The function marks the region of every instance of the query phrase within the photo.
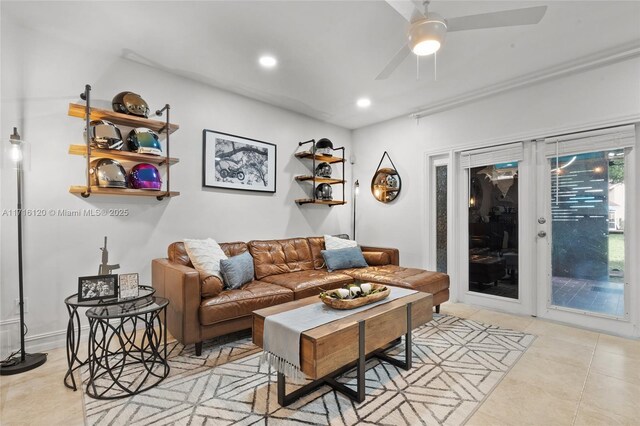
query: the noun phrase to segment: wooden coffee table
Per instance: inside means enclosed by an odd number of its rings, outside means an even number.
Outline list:
[[[358,402],[365,401],[365,363],[367,358],[375,357],[407,370],[411,368],[411,330],[429,322],[432,318],[433,298],[431,294],[418,292],[371,308],[321,326],[305,331],[301,334],[300,349],[301,371],[314,381],[288,394],[285,389],[286,385],[284,374],[277,372],[278,401],[281,406],[285,406],[325,384]],[[323,303],[315,296],[262,309],[253,312],[253,343],[262,348],[265,317],[315,303]],[[405,359],[401,360],[389,357],[384,351],[390,347],[390,343],[400,339],[405,334]],[[353,390],[334,379],[354,367],[357,368],[357,390]]]

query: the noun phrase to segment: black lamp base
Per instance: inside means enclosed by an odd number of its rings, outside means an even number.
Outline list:
[[[37,353],[33,354],[25,354],[25,360],[21,361],[19,357],[16,360],[15,364],[9,365],[4,365],[0,366],[0,375],[4,376],[9,375],[19,374],[36,368],[42,365],[46,362],[47,358],[47,354],[43,353]]]

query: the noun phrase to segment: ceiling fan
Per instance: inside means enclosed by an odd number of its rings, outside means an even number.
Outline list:
[[[540,6],[471,15],[447,19],[436,13],[427,11],[430,1],[417,1],[387,0],[388,4],[404,17],[410,24],[407,35],[407,44],[401,48],[375,79],[382,80],[388,78],[393,72],[405,59],[412,52],[418,56],[433,55],[441,47],[447,32],[537,24],[543,18],[548,6]]]

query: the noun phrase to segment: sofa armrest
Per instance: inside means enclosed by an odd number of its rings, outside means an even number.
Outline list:
[[[156,291],[156,295],[168,299],[170,303],[167,308],[166,326],[173,337],[185,345],[200,342],[199,306],[201,301],[199,273],[195,269],[164,259],[153,259],[152,264],[152,284]]]
[[[362,252],[384,252],[388,254],[390,259],[390,264],[395,265],[399,265],[399,250],[394,248],[370,247],[372,246],[361,246]]]

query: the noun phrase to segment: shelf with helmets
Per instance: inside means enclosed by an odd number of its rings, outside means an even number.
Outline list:
[[[317,204],[331,206],[346,204],[345,197],[345,147],[334,147],[332,142],[326,138],[322,138],[317,141],[314,139],[303,142],[299,142],[299,146],[310,145],[310,149],[295,153],[295,157],[302,159],[308,159],[312,160],[311,168],[312,174],[295,176],[295,180],[299,182],[308,182],[312,184],[311,197],[296,199],[295,201],[298,205],[311,204]],[[338,200],[334,199],[334,192],[332,185],[342,185],[342,199]],[[341,164],[341,177],[337,177],[333,176],[333,171],[332,164]],[[341,152],[341,156],[334,156],[335,151]]]
[[[167,158],[163,156],[159,156],[148,154],[140,154],[135,152],[105,149],[92,148],[91,153],[92,157],[107,158],[123,161],[144,162],[155,164],[162,165],[167,161]],[[68,153],[72,155],[87,156],[87,145],[73,144],[69,146]],[[169,164],[175,164],[179,162],[178,158],[172,157],[168,159]]]
[[[307,181],[312,182],[315,180],[316,183],[339,184],[342,184],[346,182],[345,180],[341,179],[327,178],[318,176],[306,175],[299,175],[294,178],[298,181]]]
[[[159,200],[180,195],[178,191],[172,191],[170,187],[170,166],[178,163],[179,159],[170,157],[170,134],[179,129],[177,124],[170,123],[169,116],[170,108],[168,104],[154,113],[158,116],[165,115],[165,121],[148,119],[150,110],[146,102],[137,94],[127,91],[117,94],[112,101],[113,111],[91,107],[90,100],[91,85],[85,85],[85,91],[79,96],[85,101],[85,105],[70,103],[68,115],[85,120],[85,145],[69,145],[69,154],[86,157],[86,184],[71,186],[69,192],[86,198],[92,195],[113,195],[155,197]],[[125,137],[118,126],[130,127],[131,131]],[[165,134],[165,150],[162,149],[160,134]],[[164,170],[164,179],[159,169]],[[130,170],[128,172],[121,162]],[[126,146],[129,150],[122,150]]]
[[[331,156],[332,155],[315,154],[315,155],[311,152],[299,152],[294,155],[298,158],[309,159],[315,159],[316,161],[330,163],[328,164],[341,163],[345,162],[345,159],[341,157]]]
[[[91,188],[91,193],[95,195],[104,195],[127,196],[141,196],[158,197],[158,191],[140,189],[124,188],[110,188],[100,187],[93,185]],[[71,186],[69,190],[70,193],[80,195],[87,192],[87,186]],[[181,192],[175,191],[170,191],[168,196],[171,197],[179,196]]]
[[[158,133],[163,133],[166,126],[166,122],[132,115],[129,115],[113,111],[91,107],[90,120],[106,120],[118,125],[133,127],[146,127]],[[81,104],[69,103],[68,115],[70,116],[85,119],[85,114],[86,106]],[[169,123],[168,129],[170,134],[173,133],[179,129],[179,125],[175,124]]]

